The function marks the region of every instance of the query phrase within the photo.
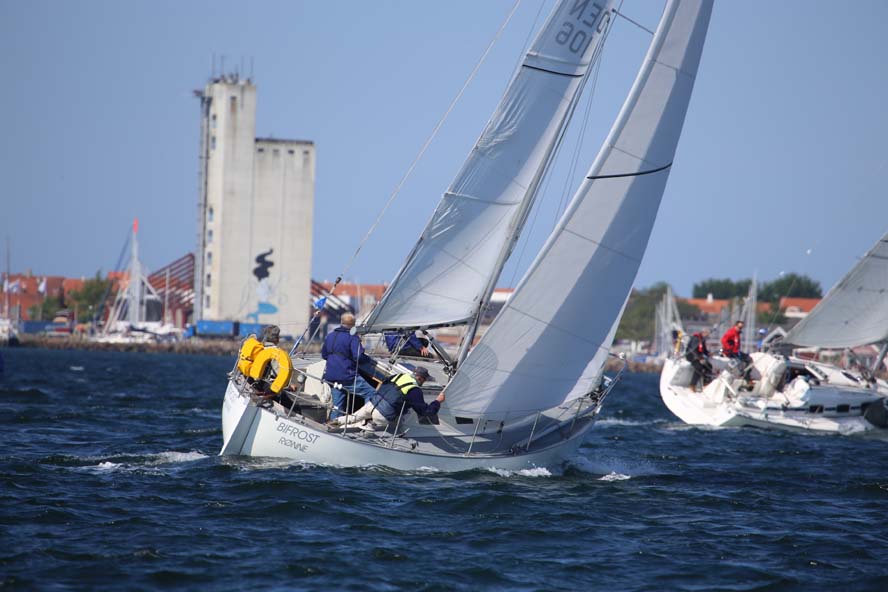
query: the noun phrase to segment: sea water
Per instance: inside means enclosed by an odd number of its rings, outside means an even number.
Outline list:
[[[264,458],[220,458],[220,409],[231,358],[153,354],[5,349],[6,370],[0,379],[0,543],[0,588],[16,590],[672,590],[888,590],[888,441],[877,437],[826,436],[751,429],[701,429],[683,425],[660,403],[656,375],[628,374],[606,402],[601,418],[571,464],[520,471],[398,472],[382,468],[338,469]]]

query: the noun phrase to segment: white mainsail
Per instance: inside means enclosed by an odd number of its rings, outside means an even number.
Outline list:
[[[551,236],[501,313],[466,359],[446,389],[448,408],[456,412],[503,417],[549,409],[591,392],[601,381],[601,371],[629,292],[645,250],[666,183],[684,121],[702,51],[712,7],[712,0],[669,1],[632,89],[606,141],[589,172]]]
[[[783,341],[797,345],[828,348],[843,348],[888,341],[888,233],[886,233],[854,267],[831,289],[820,303],[787,334]]]
[[[489,293],[524,221],[542,176],[574,107],[584,81],[599,52],[610,22],[613,0],[563,0],[556,6],[509,85],[499,105],[389,289],[363,325],[374,330],[443,326],[468,322],[478,314],[482,299]]]

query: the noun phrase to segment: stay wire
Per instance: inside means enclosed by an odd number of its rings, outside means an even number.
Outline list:
[[[519,7],[521,0],[516,0],[511,10],[481,56],[459,91],[452,101],[444,114],[440,119],[388,199],[382,210],[361,241],[355,252],[338,277],[345,276],[357,258],[364,245],[376,229],[380,222],[399,193],[442,126],[476,75],[485,60]]]
[[[351,268],[366,242],[375,231],[379,224],[428,148],[486,59],[492,49],[499,39],[520,5],[521,0],[516,0],[512,8],[490,42],[458,92],[411,163],[366,234],[362,239],[354,253],[337,278],[326,296],[332,296],[343,278]],[[295,354],[309,331],[312,323],[324,308],[316,309],[316,311],[302,335],[295,343],[290,353],[291,355]],[[318,326],[306,344],[312,341],[317,334],[320,327]]]

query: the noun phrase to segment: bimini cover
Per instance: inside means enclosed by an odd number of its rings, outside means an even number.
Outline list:
[[[611,2],[603,0],[582,1],[566,0],[558,3],[509,85],[502,100],[403,266],[380,302],[363,324],[369,329],[430,327],[466,322],[477,314],[480,300],[500,269],[513,236],[521,226],[545,168],[568,119],[591,64],[598,54],[611,17]]]
[[[596,387],[621,314],[644,253],[673,160],[694,83],[711,11],[711,0],[669,1],[636,81],[606,141],[561,220],[507,304],[446,388],[448,407],[455,412],[509,417],[551,408],[586,394]]]
[[[888,341],[888,233],[880,238],[868,253],[831,289],[820,303],[787,334],[783,341],[795,345],[829,348],[842,348]]]

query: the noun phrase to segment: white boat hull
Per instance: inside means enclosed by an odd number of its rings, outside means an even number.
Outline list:
[[[730,427],[750,426],[798,431],[811,431],[844,434],[860,433],[884,428],[871,422],[863,415],[862,407],[870,404],[885,405],[885,397],[873,388],[855,388],[849,385],[820,384],[809,388],[802,401],[792,399],[790,394],[778,391],[766,397],[740,391],[721,375],[699,392],[676,378],[677,374],[687,371],[687,364],[680,360],[666,360],[660,379],[660,394],[664,403],[671,412],[684,422],[691,425]],[[826,406],[815,403],[829,401]]]
[[[575,453],[592,421],[558,444],[517,454],[434,454],[404,449],[404,439],[398,438],[398,447],[389,447],[387,436],[371,441],[359,436],[347,436],[338,431],[328,431],[325,426],[296,415],[289,418],[271,408],[258,407],[248,397],[241,394],[234,382],[229,382],[224,399],[222,412],[223,442],[222,455],[285,458],[312,464],[348,467],[382,466],[405,471],[427,470],[456,471],[493,468],[509,470],[557,466]]]

